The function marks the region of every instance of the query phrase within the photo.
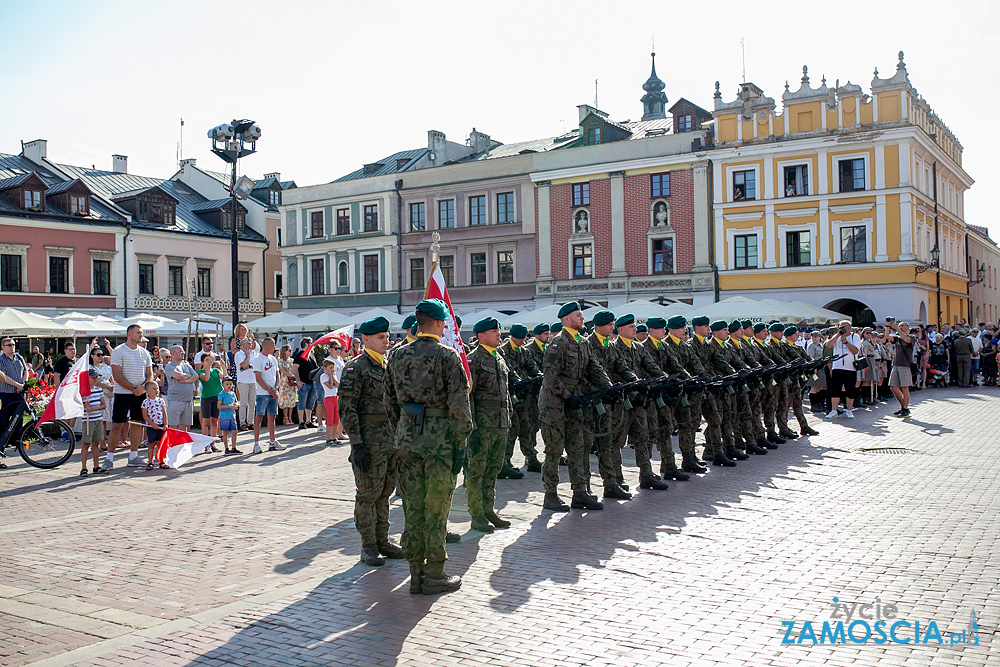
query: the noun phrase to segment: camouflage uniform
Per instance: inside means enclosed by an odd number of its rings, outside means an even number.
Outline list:
[[[775,412],[776,427],[779,435],[783,435],[790,431],[787,422],[788,411],[791,403],[791,395],[794,391],[795,384],[793,380],[789,380],[790,384],[786,384],[785,381],[779,381],[776,389]],[[779,365],[793,361],[797,356],[782,340],[771,335],[766,342],[766,346],[771,349],[772,356]]]
[[[706,391],[702,401],[702,413],[707,423],[706,436],[706,448],[710,447],[713,453],[724,452],[725,443],[723,439],[722,428],[723,421],[728,419],[728,402],[723,394],[719,394],[710,389]],[[727,375],[734,372],[732,368],[725,360],[721,353],[721,348],[713,343],[707,338],[700,338],[694,333],[690,343],[707,373],[712,376]]]
[[[677,423],[679,447],[683,455],[694,455],[695,449],[695,439],[694,435],[700,426],[702,417],[702,394],[688,396],[688,406],[682,405],[680,400],[674,407],[674,417]],[[669,335],[664,340],[665,344],[688,373],[694,376],[701,376],[708,375],[694,348],[692,342],[674,338]],[[706,431],[706,448],[711,448]]]
[[[469,396],[468,378],[458,353],[442,344],[433,336],[418,335],[417,340],[402,347],[389,359],[384,386],[384,400],[390,423],[395,425],[395,442],[399,450],[400,468],[399,484],[403,503],[405,524],[401,542],[404,555],[411,564],[436,564],[432,571],[439,571],[447,557],[445,546],[447,519],[456,482],[456,474],[452,472],[457,450],[463,448],[465,439],[473,430]],[[402,403],[425,404],[422,434],[416,434],[410,418],[402,410]]]
[[[662,407],[658,407],[654,401],[649,406],[650,436],[657,446],[661,461],[661,474],[665,474],[665,468],[672,469],[676,467],[675,455],[672,446],[672,437],[676,424],[674,417],[674,407],[666,404]],[[664,341],[649,336],[642,344],[648,352],[654,363],[668,375],[680,374],[684,376],[689,376],[687,372]]]
[[[617,436],[611,434],[599,436],[594,434],[609,433],[614,427],[624,425],[624,412],[620,401],[603,415],[599,415],[596,410],[588,410],[585,433],[586,437],[586,451],[597,451],[599,473],[606,488],[621,484],[623,480],[622,458]],[[606,337],[602,343],[599,335],[593,334],[587,337],[586,343],[610,379],[623,382],[629,382],[638,379],[624,359],[617,347]],[[599,390],[601,386],[589,384],[584,393],[588,393]]]
[[[800,432],[810,428],[803,410],[802,404],[803,382],[800,376],[795,376],[792,380],[792,384],[789,388],[789,401],[793,412],[800,427]],[[810,359],[808,355],[804,349],[790,342],[785,342],[790,352],[788,355],[790,360],[803,359]]]
[[[530,444],[533,457],[537,460],[537,435],[540,429],[539,417],[538,394],[536,391],[524,400],[525,406],[522,414],[526,415],[525,423],[522,427],[523,436],[521,440],[521,446],[524,447],[526,442]],[[525,369],[535,369],[540,376],[544,363],[544,350],[537,341],[533,340],[521,348],[530,363],[525,360]],[[526,379],[531,375],[525,375]]]
[[[750,392],[747,396],[748,398],[749,415],[744,428],[744,438],[750,441],[760,445],[766,435],[761,419],[762,407],[762,395],[763,391],[758,380],[749,384]],[[743,337],[737,342],[745,364],[752,369],[756,369],[762,367],[761,353],[757,346],[747,338]]]
[[[526,462],[537,458],[537,453],[529,432],[530,428],[529,402],[533,398],[512,405],[509,432],[506,445],[504,462],[509,463],[514,452],[515,441],[520,440],[520,449],[525,458]],[[515,344],[508,338],[497,350],[503,357],[507,364],[509,370],[515,377],[510,380],[511,384],[541,374],[540,370],[528,356],[526,348],[522,346],[515,349]]]
[[[777,440],[777,431],[775,425],[779,393],[781,389],[781,383],[775,384],[776,380],[765,382],[765,388],[762,392],[761,399],[763,420],[769,441]],[[765,341],[761,341],[754,336],[753,344],[757,346],[757,350],[760,352],[762,365],[766,367],[784,364],[783,357],[777,354],[776,350]]]
[[[396,487],[398,476],[398,454],[393,431],[385,410],[383,382],[385,371],[382,365],[366,352],[345,363],[338,392],[340,417],[352,445],[363,443],[371,456],[371,466],[368,472],[362,472],[352,463],[356,486],[356,492],[354,516],[357,530],[361,534],[363,547],[384,544],[388,541],[389,521],[389,499]]]
[[[483,520],[494,513],[495,487],[497,477],[505,460],[508,433],[511,426],[511,403],[508,389],[509,369],[502,355],[488,350],[480,344],[468,358],[471,375],[471,407],[476,428],[469,437],[467,447],[468,456],[464,481],[467,493],[469,511],[473,518]]]
[[[641,398],[637,398],[630,413],[625,416],[630,422],[629,427],[614,436],[619,450],[625,446],[626,438],[633,447],[639,472],[640,480],[653,478],[654,474],[651,465],[650,421],[648,409],[642,404]],[[633,338],[631,346],[620,336],[613,344],[634,374],[640,379],[663,376],[663,372],[652,359],[643,345]]]
[[[601,388],[609,383],[607,375],[584,339],[575,337],[565,330],[561,330],[546,348],[544,359],[544,378],[539,398],[539,416],[545,448],[545,457],[542,467],[543,484],[546,494],[556,494],[559,480],[559,460],[565,450],[571,485],[574,494],[587,492],[590,477],[589,454],[586,445],[582,415],[577,411],[566,411],[565,401],[572,395],[580,396],[586,393],[586,381]]]
[[[749,404],[742,385],[734,385],[735,394],[728,394],[728,403],[731,414],[728,424],[724,424],[724,434],[727,439],[727,444],[735,447],[738,441],[740,445],[739,449],[743,449],[743,439],[744,425],[748,422],[749,412]],[[736,344],[730,338],[721,346],[723,357],[736,372],[745,370],[749,367],[742,360],[742,355]],[[718,346],[718,339],[714,340]]]

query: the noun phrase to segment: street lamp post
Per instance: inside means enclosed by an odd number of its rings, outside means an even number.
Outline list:
[[[212,140],[212,152],[232,166],[232,173],[230,185],[231,201],[230,217],[231,233],[231,264],[232,324],[234,332],[239,320],[238,229],[237,223],[238,199],[247,199],[252,189],[254,181],[244,176],[237,181],[237,159],[256,153],[255,143],[261,137],[261,129],[251,120],[234,120],[230,123],[220,125],[208,131],[208,138]]]

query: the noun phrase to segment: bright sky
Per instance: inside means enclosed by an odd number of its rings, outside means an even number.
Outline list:
[[[987,75],[1000,61],[1000,8],[991,2],[841,2],[836,5],[728,2],[609,2],[605,0],[472,2],[451,0],[354,2],[285,0],[229,2],[174,0],[170,2],[0,0],[0,31],[7,60],[1,80],[7,101],[0,110],[0,152],[19,153],[21,140],[47,139],[50,160],[110,169],[112,153],[129,155],[129,172],[166,178],[175,171],[181,117],[184,121],[184,157],[197,157],[199,166],[222,171],[224,164],[210,153],[206,130],[236,117],[256,120],[264,132],[257,151],[242,167],[253,177],[274,170],[302,185],[326,182],[397,151],[425,146],[427,129],[443,130],[451,141],[463,142],[473,126],[504,143],[555,135],[576,126],[576,105],[594,102],[594,79],[599,80],[599,105],[616,120],[639,119],[641,88],[649,73],[650,41],[655,38],[657,69],[671,104],[682,96],[710,110],[716,79],[727,102],[735,98],[742,71],[740,39],[746,40],[746,77],[779,101],[786,79],[797,89],[802,65],[808,65],[814,86],[825,73],[828,83],[852,81],[868,92],[874,68],[890,76],[903,49],[911,82],[964,144],[964,168],[977,181],[966,197],[966,222],[989,226],[994,239],[1000,240],[1000,219],[990,212],[990,193],[999,189],[1000,167],[987,156],[1000,154],[1000,132],[982,132],[988,119],[975,119],[1000,107],[1000,87]]]

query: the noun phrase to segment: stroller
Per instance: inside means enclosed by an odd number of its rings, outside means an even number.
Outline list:
[[[946,364],[944,370],[939,370],[935,368],[928,363],[925,367],[927,371],[927,386],[928,388],[932,387],[941,388],[947,387],[949,376],[949,369]]]

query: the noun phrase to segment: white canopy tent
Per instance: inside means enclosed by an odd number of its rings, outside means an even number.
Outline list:
[[[45,317],[18,310],[10,307],[5,307],[0,312],[0,335],[4,336],[19,337],[73,337],[76,329]]]
[[[74,329],[74,336],[124,336],[127,328],[116,323],[99,321],[91,318],[81,319],[65,319],[57,318],[57,321],[64,325]]]
[[[809,323],[810,324],[825,323],[839,319],[842,315],[828,311],[831,315],[816,312],[815,307],[804,304],[797,306],[792,303],[779,301],[772,299],[753,300],[742,296],[734,296],[714,304],[692,310],[687,316],[706,316],[713,320],[751,319],[755,321],[779,321],[791,324]],[[803,309],[802,305],[809,306]]]
[[[804,313],[815,313],[815,318],[818,323],[836,323],[843,319],[850,319],[843,314],[835,311],[799,301],[791,301],[786,304]]]
[[[358,320],[357,316],[353,318],[336,312],[332,310],[324,310],[301,318],[293,318],[297,321],[289,321],[288,326],[279,330],[285,332],[320,332],[327,333],[331,331],[364,321],[364,319]]]
[[[303,319],[282,311],[247,322],[248,328],[254,333],[255,337],[259,337],[257,332],[276,333],[290,331],[298,331],[302,329],[293,328]]]
[[[636,300],[613,308],[593,307],[587,308],[583,312],[586,321],[591,321],[598,311],[611,310],[617,316],[628,314],[634,315],[637,323],[643,323],[651,317],[660,317],[667,319],[676,315],[686,315],[693,310],[692,306],[682,303],[671,303],[662,305],[656,302],[645,300]]]
[[[143,330],[144,335],[161,335],[160,329],[163,328],[166,335],[176,335],[177,333],[174,327],[169,327],[166,325],[174,325],[178,323],[170,318],[142,313],[141,314],[128,318],[120,320],[118,324],[126,328],[134,324],[138,324]]]
[[[520,317],[521,313],[511,315],[492,309],[486,309],[479,311],[458,313],[461,317],[463,321],[463,330],[471,330],[475,323],[485,318],[490,317],[496,318],[501,324],[502,328],[507,328],[511,325],[520,322],[515,318]],[[510,318],[509,324],[505,325],[502,323]]]
[[[360,324],[361,322],[381,316],[386,318],[389,322],[391,327],[396,328],[400,327],[405,316],[389,310],[381,308],[373,308],[348,317],[348,323]]]
[[[551,324],[558,321],[558,312],[563,304],[552,304],[534,310],[521,312],[510,316],[506,316],[502,319],[498,318],[502,327],[508,329],[512,324],[521,323],[530,328],[540,323],[544,323]]]

